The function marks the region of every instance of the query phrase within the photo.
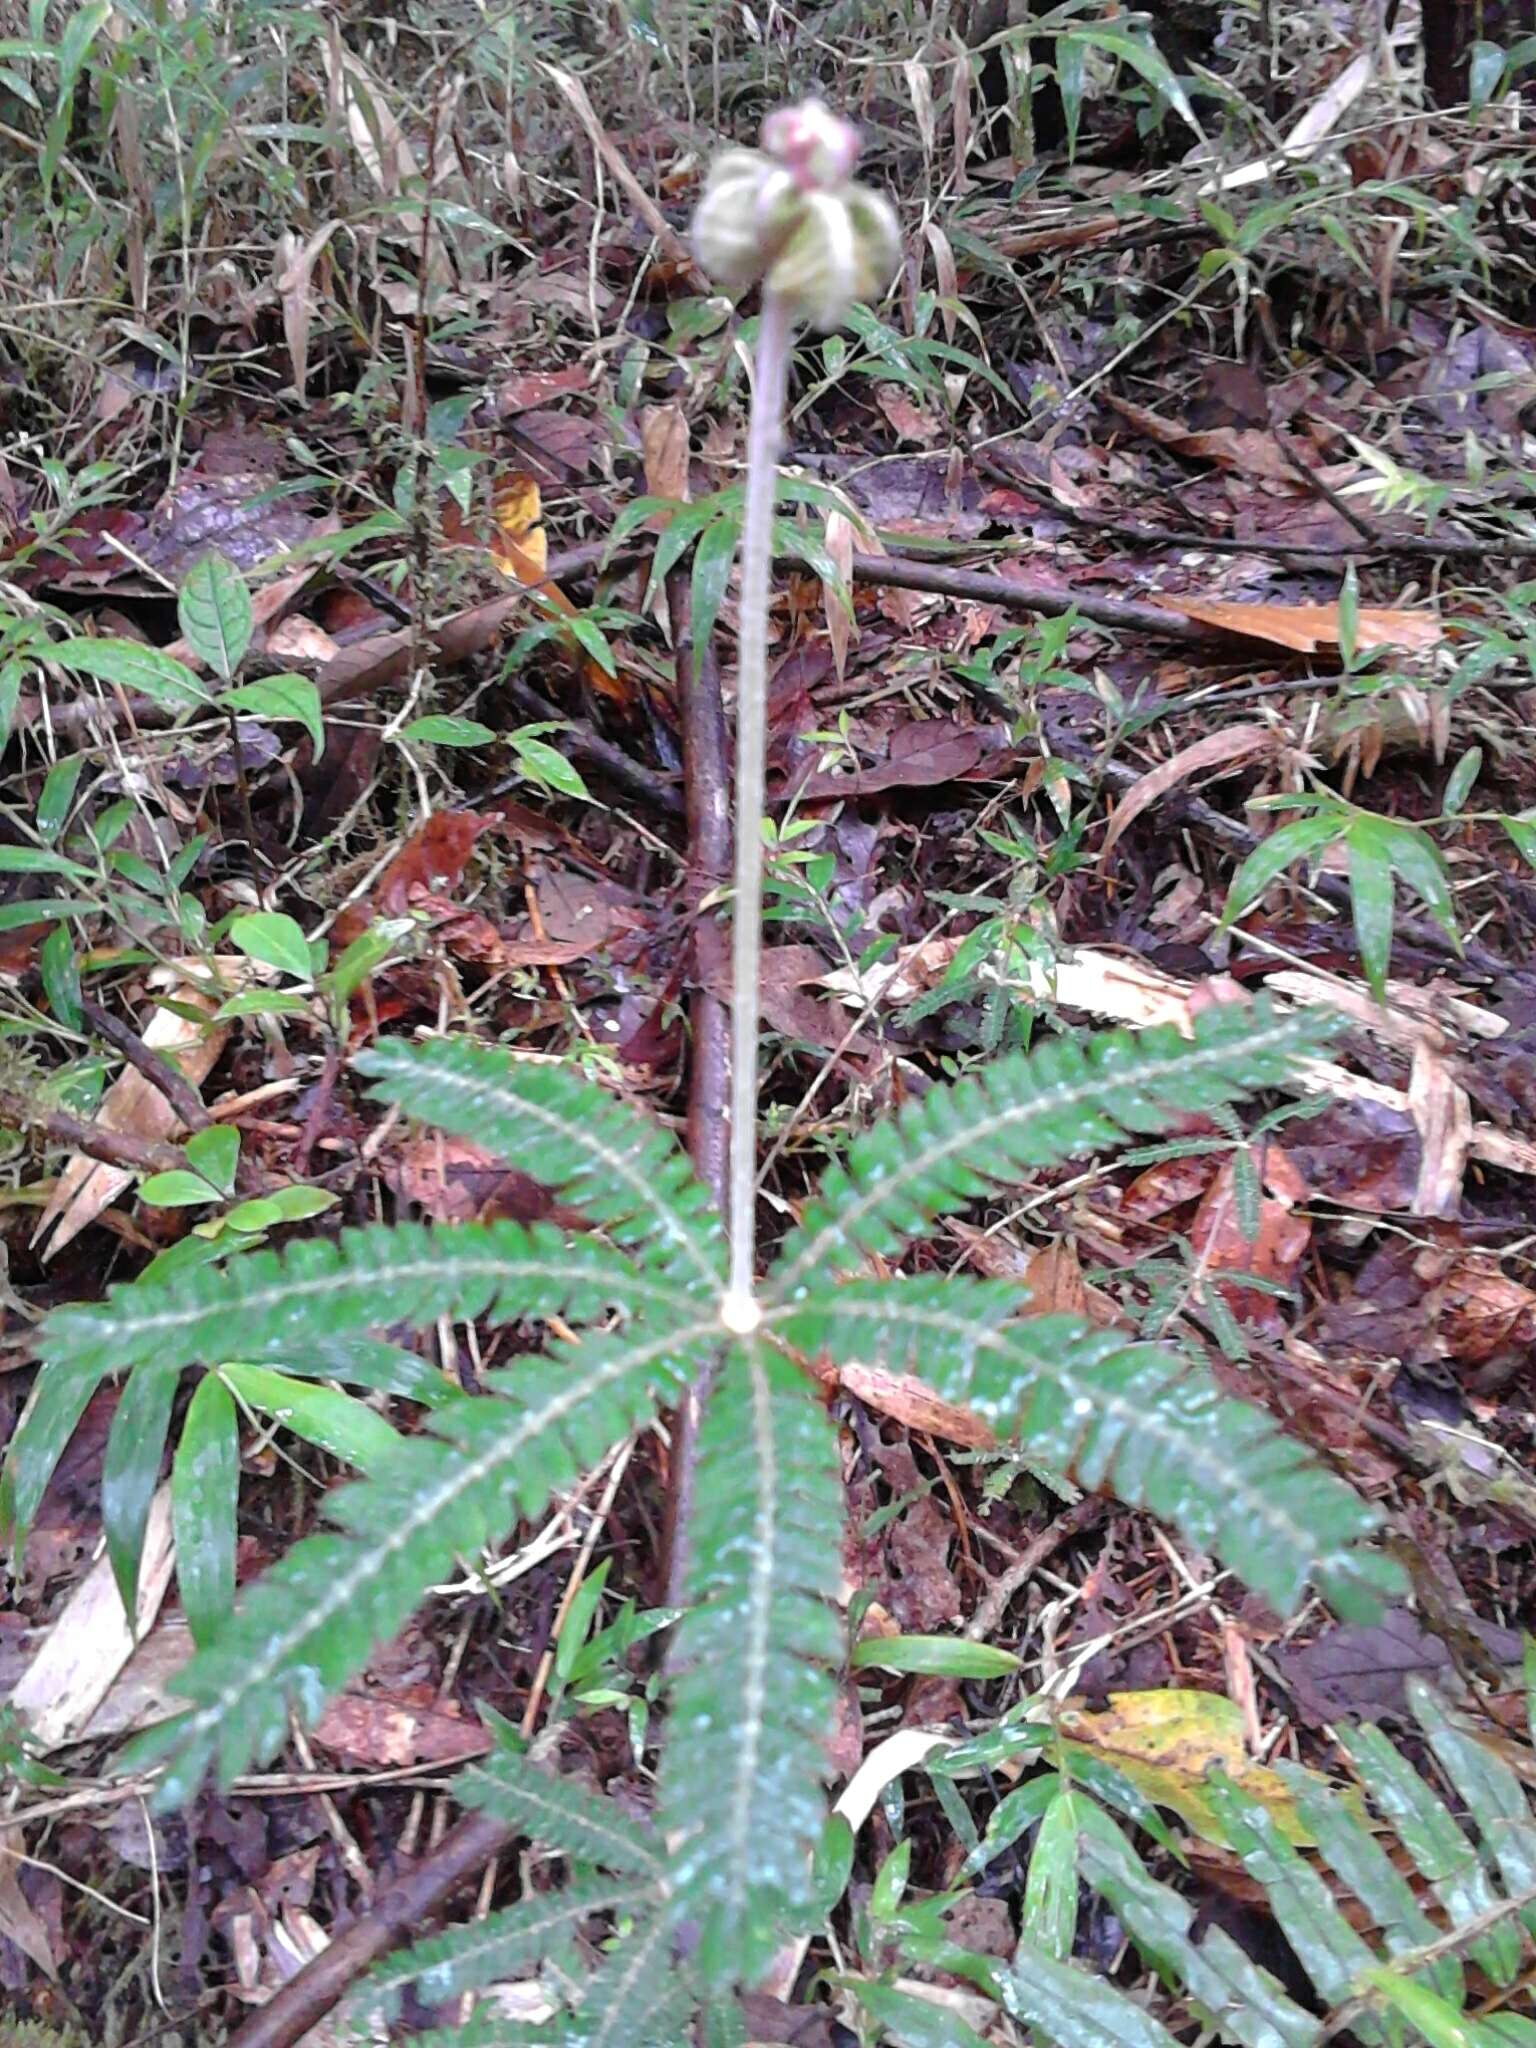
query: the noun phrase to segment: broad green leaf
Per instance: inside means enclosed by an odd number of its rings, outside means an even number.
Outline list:
[[[737,555],[740,532],[735,520],[718,519],[704,529],[694,553],[691,582],[691,614],[694,655],[693,674],[696,681],[728,588]]]
[[[202,1175],[223,1193],[228,1193],[234,1184],[240,1149],[239,1131],[229,1125],[210,1125],[187,1138],[183,1148],[189,1166],[197,1173]]]
[[[319,691],[315,683],[304,675],[286,673],[241,684],[226,692],[221,702],[272,723],[287,721],[302,724],[313,742],[313,759],[318,762],[324,753],[325,735],[323,712]]]
[[[399,737],[406,742],[455,748],[485,746],[495,742],[497,735],[491,727],[471,718],[442,714],[430,714],[414,720],[403,729]]]
[[[1394,919],[1394,877],[1391,861],[1392,835],[1384,820],[1362,814],[1352,819],[1345,838],[1348,858],[1353,922],[1363,970],[1376,1001],[1385,1001],[1385,986],[1390,964]]]
[[[312,979],[315,969],[310,944],[299,925],[286,914],[274,912],[254,912],[235,917],[230,926],[229,935],[233,943],[250,958],[304,981]]]
[[[239,1478],[238,1418],[231,1394],[218,1376],[210,1373],[200,1382],[189,1406],[172,1467],[171,1498],[178,1581],[182,1605],[195,1643],[202,1648],[211,1641],[232,1611],[235,1583],[236,1516]]]
[[[411,922],[404,918],[378,921],[348,944],[328,971],[326,977],[327,988],[337,1003],[344,1004],[356,990],[389,955],[393,949],[412,929]]]
[[[173,1169],[146,1177],[140,1184],[139,1193],[142,1199],[157,1208],[178,1208],[205,1204],[219,1200],[222,1192],[197,1174],[179,1169]]]
[[[325,1385],[293,1378],[271,1368],[253,1364],[225,1364],[219,1375],[237,1396],[310,1443],[366,1473],[397,1450],[402,1438],[382,1416],[351,1396]]]
[[[50,767],[39,796],[34,823],[39,834],[48,841],[54,840],[64,827],[72,809],[78,784],[85,765],[85,755],[77,754],[56,762]]]
[[[214,1014],[214,1022],[220,1022],[247,1016],[274,1015],[312,1015],[313,1005],[311,1000],[290,991],[252,989],[241,992],[226,999]]]
[[[849,1658],[850,1668],[857,1670],[876,1668],[901,1673],[948,1676],[981,1680],[1007,1676],[1020,1669],[1019,1657],[996,1646],[959,1637],[928,1635],[867,1636],[854,1646]]]
[[[126,639],[105,638],[95,639],[78,638],[50,648],[47,658],[53,665],[137,692],[155,702],[175,710],[207,707],[209,695],[192,671],[179,661],[159,651]]]
[[[108,1435],[101,1482],[102,1518],[108,1554],[126,1614],[136,1613],[137,1583],[150,1505],[157,1483],[181,1367],[149,1364],[130,1374],[124,1387]]]
[[[92,871],[79,862],[51,850],[23,845],[0,846],[0,873],[49,873],[65,875],[79,879],[88,879]]]
[[[556,749],[540,739],[515,732],[508,737],[520,767],[535,782],[559,794],[585,801],[591,801],[590,793],[581,775],[570,761]]]
[[[284,1224],[307,1219],[335,1206],[339,1198],[331,1191],[295,1184],[238,1204],[228,1212],[225,1222],[235,1230],[254,1232],[271,1230]]]
[[[178,621],[183,638],[202,662],[226,683],[233,680],[248,650],[254,627],[253,604],[245,579],[223,553],[211,550],[194,562],[184,578],[178,597]]]

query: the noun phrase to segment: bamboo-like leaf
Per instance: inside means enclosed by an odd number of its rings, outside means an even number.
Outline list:
[[[756,1341],[729,1350],[701,1422],[688,1586],[694,1606],[679,1625],[672,1707],[661,1795],[662,1830],[674,1845],[671,1872],[677,1910],[698,1925],[695,1965],[709,1985],[748,1980],[774,1951],[783,1921],[805,1908],[811,1897],[811,1857],[824,1825],[825,1741],[835,1693],[824,1666],[840,1653],[840,1631],[826,1602],[835,1589],[842,1511],[834,1439],[826,1416],[795,1366]]]
[[[1216,1553],[1282,1612],[1292,1612],[1311,1581],[1344,1613],[1371,1614],[1399,1576],[1390,1561],[1360,1548],[1380,1519],[1350,1488],[1283,1433],[1264,1411],[1224,1395],[1208,1372],[1181,1357],[1058,1314],[1005,1322],[1023,1297],[1004,1284],[931,1276],[897,1283],[856,1281],[810,1292],[791,1309],[774,1311],[771,1325],[805,1353],[850,1357],[921,1377],[947,1401],[968,1406],[1003,1436],[1016,1438],[1052,1466],[1162,1516],[1200,1550]]]
[[[1498,1870],[1509,1899],[1536,1900],[1536,1818],[1516,1772],[1488,1744],[1457,1723],[1438,1694],[1420,1679],[1408,1683],[1408,1703],[1428,1738],[1433,1753],[1477,1827],[1487,1853]],[[1527,1904],[1522,1915],[1526,1927],[1536,1934],[1536,1904]]]
[[[513,1160],[535,1162],[538,1179],[561,1190],[616,1241],[656,1259],[664,1270],[715,1295],[724,1282],[724,1237],[707,1190],[694,1175],[686,1155],[667,1131],[568,1065],[514,1060],[505,1051],[460,1041],[439,1040],[415,1047],[391,1040],[358,1056],[353,1064],[374,1079],[373,1094]]]
[[[771,1288],[786,1300],[830,1270],[849,1271],[866,1255],[891,1256],[935,1221],[1033,1169],[1119,1144],[1126,1136],[1160,1132],[1181,1111],[1203,1111],[1282,1080],[1298,1053],[1316,1046],[1329,1027],[1315,1018],[1284,1017],[1263,1003],[1251,1006],[1222,1005],[1199,1016],[1188,1040],[1172,1027],[1102,1034],[1082,1044],[1066,1038],[1051,1039],[1034,1052],[994,1061],[951,1087],[935,1088],[901,1114],[859,1136],[845,1164],[834,1165],[770,1277]]]
[[[503,1398],[463,1398],[431,1415],[432,1435],[409,1439],[365,1481],[330,1495],[326,1508],[340,1530],[304,1539],[252,1587],[216,1639],[177,1676],[175,1691],[193,1711],[141,1738],[138,1762],[171,1759],[158,1793],[162,1807],[186,1802],[212,1764],[224,1780],[281,1746],[291,1710],[312,1723],[328,1697],[406,1620],[425,1588],[443,1577],[455,1561],[499,1540],[519,1517],[536,1511],[648,1414],[658,1393],[674,1393],[701,1371],[719,1327],[711,1320],[671,1332],[640,1328],[620,1338],[594,1339],[557,1359],[528,1358],[494,1381]]]

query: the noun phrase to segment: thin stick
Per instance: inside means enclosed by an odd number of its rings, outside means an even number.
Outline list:
[[[736,830],[732,984],[733,988],[730,1157],[730,1300],[749,1325],[754,1281],[756,1128],[765,758],[767,638],[773,511],[792,322],[790,307],[779,293],[765,290],[759,326],[747,458],[747,490],[742,541],[737,703]]]

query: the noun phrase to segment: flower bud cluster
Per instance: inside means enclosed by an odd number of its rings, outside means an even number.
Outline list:
[[[900,234],[894,211],[879,194],[851,180],[860,145],[856,130],[816,100],[774,111],[764,123],[761,148],[727,150],[714,161],[693,223],[694,246],[702,267],[725,289],[738,295],[756,283],[786,299],[796,317],[824,331],[838,326],[854,303],[880,295],[900,259]]]

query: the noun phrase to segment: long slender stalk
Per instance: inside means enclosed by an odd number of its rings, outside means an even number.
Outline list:
[[[767,643],[774,497],[793,319],[789,302],[770,288],[764,292],[755,356],[741,558],[738,659],[735,801],[736,831],[732,950],[732,1054],[729,1194],[730,1310],[750,1326],[754,1288],[756,1142],[767,673]]]

